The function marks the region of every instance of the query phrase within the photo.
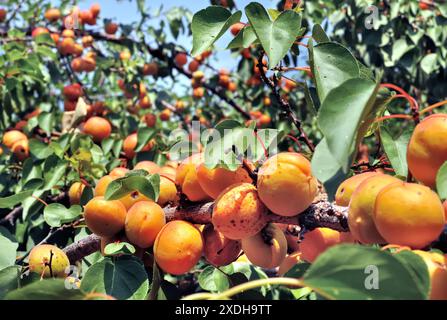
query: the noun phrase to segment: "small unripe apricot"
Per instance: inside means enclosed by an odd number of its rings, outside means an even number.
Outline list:
[[[19,161],[23,161],[29,157],[29,144],[28,139],[24,140],[21,140],[16,142],[11,148],[11,150],[12,152]]]
[[[231,32],[233,36],[236,36],[245,26],[245,24],[240,22],[236,22],[238,23],[233,24],[230,29]]]
[[[51,22],[53,22],[58,20],[61,18],[61,14],[59,9],[55,8],[50,8],[52,9],[48,9],[45,13],[45,19],[46,19]]]
[[[387,186],[381,190],[377,196],[374,209],[374,222],[380,234],[388,243],[412,247],[418,249],[424,247],[437,238],[441,233],[444,227],[445,221],[445,214],[443,206],[437,194],[428,187],[413,183],[398,182]]]
[[[176,184],[180,187],[183,194],[185,194],[190,201],[197,202],[211,199],[209,197],[201,187],[198,180],[196,167],[203,162],[203,154],[195,154],[182,162],[177,169],[176,178]]]
[[[240,183],[242,184],[233,185],[224,190],[216,200],[214,204],[212,219],[212,223],[216,229],[230,239],[237,240],[253,236],[260,232],[266,224],[267,210],[259,198],[256,187],[248,183]]]
[[[83,95],[83,90],[81,85],[77,83],[74,84],[65,86],[63,89],[63,93],[66,98],[71,101],[76,101],[79,97]]]
[[[41,27],[37,27],[33,29],[32,33],[32,37],[34,38],[40,35],[48,33],[49,35],[49,32],[47,28]]]
[[[105,32],[108,34],[113,35],[117,32],[118,28],[118,25],[116,23],[110,22],[105,25]]]
[[[278,267],[284,260],[287,254],[287,241],[281,229],[274,224],[269,224],[256,235],[241,239],[242,249],[250,262],[260,267],[268,269]]]
[[[116,200],[107,201],[102,197],[95,197],[87,203],[84,209],[84,216],[87,227],[94,233],[102,237],[110,237],[115,235],[124,228],[127,211],[125,207],[120,201]]]
[[[373,219],[375,202],[378,194],[383,188],[393,183],[399,182],[400,180],[394,177],[388,175],[377,173],[377,174],[368,176],[360,183],[352,194],[349,209],[348,221],[350,231],[355,239],[366,244],[384,244],[386,241],[377,230]],[[348,184],[345,188],[349,188]]]
[[[286,257],[283,261],[279,267],[278,271],[278,275],[282,277],[283,276],[297,264],[302,261],[301,256],[302,255],[301,251],[296,251],[292,253],[286,256]]]
[[[112,129],[111,125],[109,121],[101,117],[92,117],[85,122],[83,132],[88,135],[92,136],[93,140],[96,142],[100,142],[104,139],[109,137],[111,134]]]
[[[69,196],[69,200],[71,205],[79,205],[80,203],[81,197],[83,192],[85,188],[85,186],[83,183],[79,182],[75,182],[70,186],[68,194]]]
[[[173,221],[166,224],[159,233],[155,241],[154,248],[154,253],[155,261],[162,270],[173,275],[181,275],[191,270],[197,263],[201,257],[203,249],[203,240],[200,231],[191,224],[187,222],[179,220],[180,221]]]
[[[409,170],[417,180],[432,188],[436,187],[436,176],[439,169],[443,163],[447,161],[447,144],[443,143],[447,134],[447,114],[435,114],[426,118],[418,124],[414,130],[407,149],[407,158]]]
[[[185,53],[179,52],[181,53],[177,53],[174,59],[175,62],[177,66],[182,67],[187,63],[187,57],[186,53]]]
[[[165,177],[161,176],[160,179],[160,189],[159,196],[157,202],[160,206],[164,206],[169,203],[176,202],[177,202],[179,198],[177,194],[177,189],[175,183]]]
[[[151,161],[141,161],[135,165],[134,170],[146,170],[148,173],[153,174],[159,173],[160,169],[160,167],[155,163]]]
[[[237,240],[233,240],[226,238],[223,234],[218,231],[211,225],[207,225],[204,229],[202,233],[204,241],[204,256],[207,261],[215,266],[224,266],[236,261],[241,251],[241,242]]]
[[[8,131],[3,135],[3,139],[2,142],[7,148],[11,149],[14,144],[19,141],[28,139],[27,136],[20,131],[16,130],[10,130],[12,131]]]
[[[447,300],[447,264],[446,257],[436,252],[430,252],[418,250],[411,251],[418,255],[423,259],[427,266],[430,277],[430,281],[431,285],[429,297],[430,300]]]
[[[125,222],[125,229],[127,238],[133,243],[142,248],[148,248],[152,246],[158,234],[166,223],[164,211],[157,203],[150,201],[142,201],[133,205],[128,211]]]
[[[293,216],[302,212],[310,206],[318,191],[316,178],[312,176],[310,163],[305,157],[298,153],[285,152],[287,153],[280,153],[268,159],[262,166],[259,171],[258,188],[259,196],[262,201],[270,210],[276,214],[284,216]]]
[[[154,62],[152,62],[150,63],[144,64],[143,69],[143,75],[148,76],[153,76],[158,74],[158,64]]]
[[[197,167],[197,175],[198,181],[201,187],[207,195],[214,199],[216,199],[221,193],[224,190],[231,185],[244,182],[249,183],[253,182],[246,170],[242,167],[239,167],[236,171],[232,171],[222,168],[208,169],[203,163]]]
[[[336,192],[335,197],[335,201],[337,205],[342,206],[348,206],[351,199],[352,194],[361,183],[366,179],[379,173],[375,172],[366,172],[359,174],[355,175],[347,179],[340,184]]]
[[[55,277],[64,277],[68,274],[65,274],[66,268],[70,266],[69,260],[67,256],[62,250],[57,247],[53,245],[44,244],[35,246],[31,251],[29,255],[29,270],[40,275],[44,278]]]

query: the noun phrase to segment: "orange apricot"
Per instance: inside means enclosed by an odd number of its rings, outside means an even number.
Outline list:
[[[166,223],[165,215],[163,209],[156,203],[152,201],[142,201],[135,204],[128,210],[125,222],[125,230],[127,238],[133,243],[142,248],[148,248],[153,245],[158,234]]]
[[[171,117],[171,113],[172,113],[170,109],[166,108],[160,113],[159,117],[161,121],[169,121],[170,117]]]
[[[90,8],[91,14],[92,12],[93,17],[97,18],[99,15],[101,8],[99,4],[97,3],[93,4],[92,4]]]
[[[180,220],[167,223],[158,234],[154,244],[154,253],[155,261],[162,270],[173,275],[181,275],[191,270],[197,263],[200,259],[203,251],[203,240],[200,231],[191,224]]]
[[[131,54],[130,51],[126,50],[125,51],[121,51],[119,55],[121,60],[125,61],[130,59],[131,58]]]
[[[24,140],[21,140],[16,142],[11,148],[11,150],[12,152],[19,161],[23,161],[29,157],[29,144],[28,139]]]
[[[83,95],[83,90],[81,85],[77,83],[74,84],[65,86],[63,89],[63,93],[66,98],[71,101],[76,101],[79,97]]]
[[[45,34],[49,34],[49,32],[47,28],[41,27],[37,27],[33,29],[32,33],[32,37],[34,38],[40,35]]]
[[[160,179],[160,187],[159,196],[157,202],[160,206],[164,206],[169,203],[173,203],[178,201],[179,197],[178,198],[177,190],[176,186],[174,182],[165,177],[161,176]]]
[[[393,183],[401,181],[399,179],[385,174],[378,174],[374,175],[371,175],[361,182],[352,194],[349,209],[348,222],[350,231],[355,239],[365,244],[382,244],[386,243],[385,239],[381,236],[376,227],[373,219],[375,202],[378,194],[383,188]]]
[[[138,141],[137,139],[138,139],[137,133],[132,133],[134,134],[131,134],[124,140],[123,145],[123,150],[125,154],[128,159],[132,159],[134,158],[136,154],[135,149],[137,145]],[[142,152],[146,151],[150,151],[152,149],[152,145],[150,142],[141,150]]]
[[[197,202],[202,201],[209,200],[209,197],[201,187],[197,175],[197,166],[203,162],[203,154],[196,154],[186,159],[181,163],[177,169],[176,176],[176,184],[180,187],[183,194],[191,201]]]
[[[124,228],[127,210],[124,205],[120,201],[114,200],[107,201],[102,197],[95,197],[88,202],[84,208],[84,216],[87,227],[94,233],[103,237],[109,237],[115,235]]]
[[[92,117],[85,122],[83,130],[84,133],[91,136],[95,142],[100,142],[104,139],[109,137],[111,135],[112,127],[109,121],[101,117],[95,117],[97,116],[93,117]]]
[[[7,148],[11,149],[14,144],[19,141],[28,139],[27,136],[20,131],[16,130],[10,130],[12,131],[7,131],[3,136],[2,142]]]
[[[159,173],[164,176],[170,179],[175,180],[176,174],[176,168],[166,165],[162,167],[161,166]]]
[[[413,183],[398,182],[387,186],[380,191],[376,199],[373,216],[376,227],[380,234],[388,243],[412,247],[418,249],[424,247],[437,238],[441,233],[444,227],[445,221],[445,214],[443,206],[437,194],[429,188],[425,186]]]
[[[6,20],[7,12],[5,9],[1,8],[0,9],[0,22],[4,22]]]
[[[180,52],[179,54],[178,52],[174,58],[174,60],[177,66],[182,67],[187,63],[187,57],[186,53]]]
[[[236,22],[238,23],[233,24],[230,29],[230,31],[234,37],[235,36],[245,27],[245,24],[240,22]]]
[[[29,268],[30,272],[36,273],[44,278],[55,277],[66,277],[66,268],[70,266],[70,263],[68,258],[64,251],[53,245],[45,244],[35,246],[30,252],[29,257]]]
[[[262,166],[259,171],[258,188],[259,196],[262,201],[270,210],[276,214],[284,216],[293,216],[302,212],[311,205],[318,191],[316,178],[312,176],[310,163],[305,157],[298,153],[287,152],[280,153],[268,159]]]
[[[108,34],[113,35],[117,32],[118,28],[118,25],[116,23],[110,22],[105,25],[105,32]]]
[[[302,261],[301,257],[302,253],[298,250],[299,251],[295,251],[292,253],[287,255],[283,261],[280,265],[278,271],[278,275],[282,277],[283,276],[297,264],[301,262]]]
[[[436,176],[439,169],[443,163],[447,161],[447,146],[444,142],[447,135],[447,114],[435,114],[426,118],[418,124],[414,130],[407,149],[407,158],[409,170],[417,180],[432,188],[436,187]]]
[[[153,114],[146,114],[144,117],[144,121],[148,127],[152,128],[155,127],[157,119],[157,117]]]
[[[111,175],[107,175],[98,180],[94,191],[95,196],[104,196],[106,192],[108,185],[117,177],[112,177]]]
[[[51,22],[53,22],[59,20],[61,17],[61,13],[59,9],[55,8],[51,8],[47,10],[44,15],[45,19],[46,19]]]
[[[160,169],[160,168],[155,162],[149,161],[143,161],[139,162],[135,165],[134,170],[146,170],[148,173],[153,174],[159,173]]]
[[[204,241],[204,256],[207,261],[215,266],[224,266],[236,261],[241,251],[241,242],[237,240],[233,240],[226,238],[223,234],[218,231],[211,224],[204,227],[202,233]]]
[[[447,300],[447,264],[446,257],[436,252],[430,252],[419,250],[411,251],[418,255],[423,259],[427,266],[430,278],[431,288],[430,286],[429,300]]]
[[[379,173],[376,172],[366,172],[359,174],[355,175],[347,179],[340,184],[336,192],[335,197],[335,201],[337,205],[342,206],[348,206],[351,199],[353,193],[359,185],[361,183],[366,179]]]
[[[260,232],[266,224],[267,209],[259,198],[256,187],[248,183],[241,183],[229,187],[222,192],[219,197],[215,200],[212,217],[212,222],[215,228],[225,236],[230,239],[237,240],[253,236]]]
[[[118,178],[124,177],[129,171],[127,168],[121,167],[117,167],[113,169],[109,174],[111,177]]]
[[[71,205],[79,205],[80,203],[82,194],[85,188],[85,186],[83,183],[79,182],[74,182],[70,187],[68,192],[69,200]]]

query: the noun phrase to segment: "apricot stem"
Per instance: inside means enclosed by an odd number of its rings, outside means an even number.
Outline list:
[[[441,106],[443,106],[447,104],[447,100],[445,100],[440,102],[439,102],[429,106],[429,107],[425,108],[419,112],[421,113],[419,114],[422,114],[432,111],[432,110]]]
[[[390,115],[377,118],[374,122],[378,123],[388,119],[405,119],[410,120],[413,118],[409,115],[401,114],[397,114],[395,115]]]

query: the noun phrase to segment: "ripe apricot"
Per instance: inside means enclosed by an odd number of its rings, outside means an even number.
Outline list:
[[[139,192],[138,191],[134,191],[130,193],[119,199],[120,202],[125,206],[126,210],[128,210],[133,206],[138,203],[144,201],[149,201],[151,200]]]
[[[406,246],[418,249],[423,247],[435,240],[441,233],[444,227],[445,221],[445,215],[443,206],[437,194],[429,188],[425,186],[413,183],[398,182],[387,186],[381,190],[377,196],[374,209],[374,222],[381,236],[389,243]]]
[[[37,27],[33,29],[32,33],[32,37],[34,38],[40,35],[44,34],[49,33],[48,29],[43,27]]]
[[[224,189],[231,185],[244,182],[249,183],[253,182],[246,170],[242,167],[239,167],[236,171],[232,171],[222,168],[208,169],[203,163],[197,167],[197,178],[199,183],[201,187],[207,195],[214,199],[216,199]]]
[[[157,117],[153,114],[146,114],[144,117],[144,121],[148,127],[152,128],[155,127],[157,119]]]
[[[181,53],[177,53],[174,59],[175,62],[177,66],[182,67],[187,63],[187,57],[186,53],[180,52]]]
[[[117,32],[118,28],[118,25],[116,23],[110,22],[105,25],[105,32],[108,34],[113,35]]]
[[[96,19],[90,10],[84,10],[80,12],[80,17],[83,24],[94,25],[96,24]]]
[[[108,185],[116,178],[109,175],[107,175],[103,177],[97,182],[95,189],[95,191],[94,193],[96,197],[100,196],[104,196],[106,192]]]
[[[436,252],[430,252],[419,250],[411,251],[418,255],[423,259],[427,266],[430,277],[431,289],[430,287],[429,300],[447,300],[447,264],[445,256]]]
[[[90,10],[93,16],[96,18],[98,17],[101,9],[100,5],[97,3],[91,5]]]
[[[177,169],[176,178],[176,183],[181,189],[182,193],[186,195],[189,200],[196,202],[208,200],[210,199],[209,197],[201,187],[198,180],[196,167],[203,162],[203,154],[195,154],[182,162]]]
[[[143,109],[147,109],[151,107],[152,105],[152,103],[149,97],[150,96],[145,96],[139,100],[139,106]]]
[[[173,180],[175,180],[176,174],[176,168],[166,165],[162,167],[161,167],[159,172],[160,174],[161,175]]]
[[[170,117],[171,117],[171,113],[172,113],[170,109],[165,108],[164,111],[163,109],[159,116],[161,121],[169,121]]]
[[[326,228],[318,228],[306,233],[304,236],[304,238],[300,244],[300,249],[302,254],[302,258],[307,261],[311,263],[315,261],[318,256],[330,247],[345,242],[352,242],[349,236],[344,235],[344,234],[332,229]]]
[[[74,72],[82,72],[83,70],[82,58],[78,58],[80,57],[73,59],[71,62],[71,68],[72,68]]]
[[[58,48],[59,52],[63,55],[66,55],[73,54],[75,45],[75,43],[74,39],[70,38],[63,38],[58,44]]]
[[[158,234],[166,223],[164,211],[158,204],[152,201],[141,201],[132,206],[128,211],[125,222],[125,230],[127,238],[133,243],[142,248],[148,248],[152,246]]]
[[[257,120],[258,127],[263,127],[267,126],[271,124],[271,118],[268,114],[264,114]]]
[[[81,197],[83,192],[85,188],[85,186],[83,183],[79,182],[74,182],[70,187],[68,192],[70,204],[72,205],[76,205],[80,204]]]
[[[29,255],[29,270],[40,275],[45,278],[54,277],[64,277],[68,274],[65,273],[66,268],[70,266],[69,260],[66,254],[60,249],[54,245],[42,244],[34,247],[31,251]]]
[[[287,255],[283,261],[280,265],[278,271],[278,275],[282,277],[283,276],[297,264],[302,261],[301,257],[302,253],[298,250],[299,251],[295,251],[292,253]]]
[[[67,38],[75,39],[76,38],[76,34],[75,34],[74,30],[70,29],[64,29],[62,32],[62,37]]]
[[[151,174],[155,174],[159,172],[160,171],[160,167],[155,163],[151,161],[141,161],[135,165],[134,170],[146,170],[147,172]]]
[[[236,22],[238,23],[233,24],[230,29],[230,31],[234,37],[235,36],[245,27],[245,24],[240,22]]]
[[[256,187],[248,183],[241,183],[229,187],[222,192],[219,197],[215,200],[212,217],[212,223],[216,229],[230,239],[237,240],[253,236],[260,232],[266,224],[267,209],[259,198]]]
[[[165,177],[161,176],[160,179],[160,187],[159,196],[157,202],[160,206],[164,206],[169,203],[178,201],[179,198],[177,194],[177,189],[175,183]]]
[[[194,59],[189,63],[188,68],[188,70],[192,73],[196,72],[200,66],[199,60],[198,62],[196,59]]]
[[[118,168],[114,168],[109,174],[111,177],[116,178],[124,177],[129,170],[127,168],[121,167],[116,167]]]
[[[29,144],[28,139],[24,140],[21,140],[16,142],[11,148],[11,150],[12,152],[19,161],[23,161],[29,157]]]
[[[447,201],[446,199],[443,203],[444,210],[445,212],[445,217],[447,221]]]
[[[340,184],[336,192],[335,197],[335,201],[337,205],[342,206],[348,206],[351,199],[352,194],[361,183],[366,179],[377,174],[377,172],[367,172],[355,175],[347,179]]]
[[[95,117],[97,116],[93,117],[92,117],[85,122],[83,132],[88,135],[92,136],[92,137],[95,142],[100,142],[104,139],[109,137],[111,134],[112,129],[111,125],[109,121],[101,117]]]
[[[63,88],[63,93],[66,98],[71,101],[76,101],[79,97],[83,95],[83,90],[81,85],[77,83],[69,85],[68,85]]]
[[[20,131],[16,130],[10,130],[12,131],[8,131],[3,135],[3,139],[2,142],[7,148],[11,149],[14,144],[19,141],[23,140],[27,140],[27,136]]]
[[[48,21],[53,22],[58,20],[61,18],[61,14],[59,9],[55,8],[51,8],[46,11],[44,16]]]
[[[204,241],[204,256],[207,261],[215,266],[224,266],[236,261],[241,251],[241,242],[237,240],[233,240],[226,238],[223,234],[218,231],[217,232],[211,224],[206,226],[202,232],[203,237]]]
[[[150,62],[152,63],[148,63],[144,64],[142,72],[143,72],[143,75],[148,76],[153,76],[158,74],[158,64],[154,62]]]
[[[262,201],[270,210],[276,214],[284,216],[293,216],[298,214],[305,210],[313,201],[317,193],[317,182],[316,178],[312,176],[310,163],[305,157],[298,153],[287,152],[280,153],[268,159],[262,166],[259,171],[258,188],[259,196]]]
[[[5,9],[1,8],[0,9],[0,22],[4,22],[6,19],[7,11]]]
[[[193,90],[193,97],[198,99],[203,97],[205,92],[205,89],[202,87],[198,87],[194,89]]]
[[[125,154],[128,159],[132,159],[134,158],[136,154],[135,149],[137,145],[138,141],[138,138],[137,133],[132,133],[134,134],[131,134],[124,140],[123,145],[123,150]],[[142,152],[151,150],[153,145],[150,142],[141,150]]]
[[[228,83],[227,89],[231,92],[235,92],[237,90],[237,86],[235,82],[229,82],[229,85]]]
[[[242,249],[250,262],[260,267],[268,269],[278,267],[284,260],[287,254],[287,241],[281,229],[274,224],[268,224],[262,231],[253,236],[241,239]]]
[[[373,219],[375,202],[378,194],[383,188],[393,183],[399,182],[400,180],[394,177],[380,173],[367,176],[357,187],[350,198],[348,221],[350,231],[355,239],[366,244],[375,244],[373,243],[383,244],[387,241],[381,236],[376,227]],[[358,182],[359,181],[353,181],[352,185],[346,184],[347,191],[349,187]]]
[[[417,180],[430,187],[434,188],[436,184],[436,176],[439,169],[443,163],[447,161],[447,144],[443,143],[447,134],[447,114],[435,114],[426,118],[418,124],[414,130],[407,149],[407,158],[409,170]]]
[[[87,203],[84,209],[84,216],[87,227],[94,233],[103,237],[110,237],[116,234],[124,228],[126,216],[126,208],[120,201],[116,200],[107,201],[102,197],[95,197]]]
[[[155,261],[162,270],[173,275],[181,275],[191,270],[197,263],[200,259],[203,251],[203,240],[200,231],[191,224],[180,220],[167,223],[158,234],[154,244],[154,253]]]
[[[130,51],[126,50],[125,51],[121,51],[119,57],[120,55],[120,59],[124,61],[129,60],[131,58],[131,54]]]

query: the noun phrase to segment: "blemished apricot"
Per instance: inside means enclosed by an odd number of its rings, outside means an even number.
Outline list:
[[[317,228],[309,232],[305,233],[304,238],[300,244],[300,249],[302,254],[302,258],[307,261],[311,263],[315,261],[317,257],[329,248],[335,245],[345,242],[351,242],[351,238],[344,236],[341,232],[327,228]]]
[[[69,260],[66,254],[60,249],[54,245],[42,244],[34,247],[31,251],[29,255],[29,268],[30,272],[36,273],[44,278],[55,277],[66,277],[66,268],[70,266]]]
[[[301,257],[302,253],[298,250],[288,254],[280,265],[278,270],[278,274],[279,276],[283,276],[297,264],[302,261]]]
[[[245,26],[245,24],[240,22],[236,22],[238,23],[233,24],[230,29],[231,32],[233,36],[236,36]]]
[[[91,136],[95,142],[100,142],[104,139],[109,137],[111,135],[112,127],[109,121],[101,117],[95,117],[97,116],[93,117],[92,117],[85,122],[83,132],[86,134]]]
[[[443,143],[447,134],[447,114],[435,114],[426,118],[418,124],[414,130],[407,149],[407,158],[409,170],[417,180],[432,188],[436,187],[436,176],[439,169],[443,163],[447,161],[447,144]]]
[[[187,57],[186,53],[184,53],[180,52],[182,53],[177,53],[174,59],[174,60],[177,65],[177,66],[182,67],[187,63]]]
[[[61,17],[61,13],[59,9],[55,8],[51,8],[46,11],[44,16],[48,21],[53,22],[59,20]]]
[[[0,9],[0,22],[4,22],[6,20],[7,12],[5,9],[1,8]]]
[[[48,33],[49,35],[49,32],[47,28],[41,27],[37,27],[33,29],[32,33],[32,37],[34,38],[40,35]]]
[[[116,167],[118,168],[114,168],[109,174],[111,177],[118,178],[124,177],[129,171],[127,168],[121,167]]]
[[[170,180],[165,177],[161,176],[160,179],[160,187],[159,196],[157,202],[160,206],[164,206],[169,203],[173,203],[178,201],[179,199],[176,186],[174,182]]]
[[[16,130],[10,130],[12,131],[7,131],[3,136],[2,142],[7,148],[11,149],[14,144],[19,141],[28,139],[26,135],[20,131]]]
[[[380,234],[388,243],[407,246],[417,249],[422,248],[438,238],[444,228],[445,220],[445,214],[443,206],[437,194],[429,188],[425,186],[413,183],[398,182],[387,186],[380,191],[376,199],[373,218],[376,226]]]
[[[85,186],[83,183],[79,182],[75,182],[70,186],[68,194],[69,196],[69,200],[71,205],[76,205],[80,204],[82,194],[85,188]]]
[[[208,169],[203,163],[197,167],[197,175],[198,181],[200,185],[206,194],[210,196],[212,199],[216,199],[221,193],[225,189],[231,185],[244,182],[249,183],[253,182],[246,170],[242,167],[239,167],[236,171],[232,171],[222,168]]]
[[[445,256],[436,252],[430,252],[419,250],[411,251],[418,255],[423,259],[427,266],[430,277],[431,289],[430,287],[429,300],[447,300],[447,262]]]
[[[133,243],[142,248],[148,248],[152,246],[158,234],[166,223],[165,215],[163,210],[157,203],[150,201],[141,201],[132,206],[128,211],[125,222],[125,230],[127,238]]]
[[[274,224],[268,224],[262,231],[253,236],[241,239],[242,249],[250,262],[260,267],[268,269],[278,267],[284,260],[287,254],[287,241],[281,229]]]
[[[367,172],[355,175],[347,179],[340,184],[336,192],[335,197],[335,201],[337,205],[342,206],[348,206],[351,199],[352,194],[361,183],[366,179],[377,174],[377,172]]]
[[[135,165],[134,170],[146,170],[148,173],[153,174],[159,173],[160,169],[160,168],[155,162],[149,161],[143,161],[139,162]]]
[[[137,145],[138,141],[138,137],[137,133],[132,133],[134,134],[131,134],[127,137],[126,138],[123,143],[123,150],[125,154],[128,159],[132,159],[134,158],[136,154],[135,149]],[[152,145],[150,141],[141,151],[142,152],[149,151],[152,149]]]
[[[117,32],[118,28],[118,25],[116,23],[110,22],[105,25],[105,32],[108,34],[113,35]]]
[[[23,161],[29,157],[29,143],[28,139],[24,139],[26,140],[21,140],[16,142],[11,148],[11,150],[12,152],[19,161]]]
[[[166,224],[159,233],[156,239],[153,247],[155,260],[159,267],[166,272],[175,275],[181,275],[191,270],[201,258],[203,250],[203,240],[200,231],[191,224],[187,222],[179,220],[180,221],[173,221]]]
[[[205,227],[202,232],[204,243],[204,256],[206,260],[210,263],[215,266],[224,266],[236,261],[241,251],[241,242],[237,240],[233,240],[226,238],[223,234],[218,231],[210,224]]]
[[[125,206],[126,210],[128,210],[134,205],[140,202],[145,201],[149,201],[151,200],[139,192],[138,191],[134,191],[130,193],[119,199],[120,202]]]
[[[112,200],[108,201],[103,198],[105,197],[95,197],[88,202],[84,208],[84,216],[87,227],[94,233],[102,237],[110,237],[116,234],[124,228],[127,211],[124,205],[119,200]]]
[[[83,90],[81,85],[77,83],[69,85],[68,85],[63,88],[63,93],[66,98],[71,101],[76,101],[79,97],[83,95]]]
[[[355,239],[365,244],[383,244],[387,241],[381,236],[376,227],[373,219],[375,202],[378,194],[383,188],[393,183],[399,182],[400,180],[394,177],[379,173],[371,175],[362,175],[361,183],[357,185],[357,187],[350,197],[348,221],[350,231]],[[351,192],[349,188],[356,184],[360,179],[355,180],[354,177],[350,178],[352,182],[345,185],[348,192]],[[341,195],[343,199],[347,200],[345,195]]]
[[[261,166],[258,176],[258,188],[259,196],[263,203],[274,213],[283,216],[293,216],[302,212],[311,205],[318,191],[316,178],[312,176],[310,163],[305,157],[298,153],[287,152],[280,153],[270,158]]]
[[[100,5],[97,3],[91,5],[90,10],[93,16],[96,18],[98,17],[101,9]]]
[[[180,187],[182,192],[191,201],[196,202],[203,201],[211,199],[210,198],[201,187],[198,180],[196,167],[203,162],[203,154],[196,154],[186,159],[181,163],[177,169],[176,178],[176,184]]]
[[[143,75],[148,76],[153,76],[158,74],[158,64],[154,62],[152,62],[144,64],[143,69],[142,71]]]
[[[216,229],[230,239],[237,240],[253,236],[260,232],[266,226],[267,209],[259,198],[256,187],[248,183],[240,183],[242,184],[233,185],[225,189],[215,201],[213,209],[212,222]]]

